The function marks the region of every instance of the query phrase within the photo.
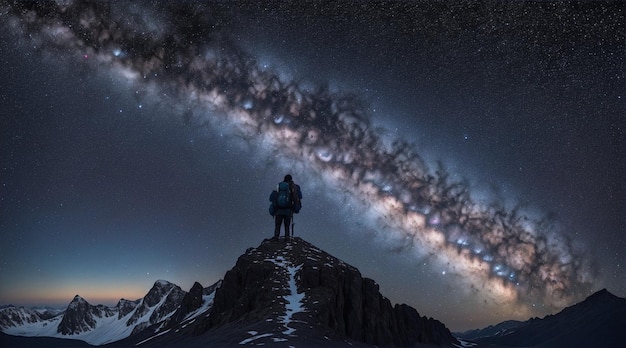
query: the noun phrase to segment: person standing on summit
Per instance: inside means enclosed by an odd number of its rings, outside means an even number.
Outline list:
[[[295,184],[291,175],[287,174],[282,182],[279,183],[277,189],[272,192],[270,196],[270,214],[275,218],[275,227],[273,240],[278,240],[280,233],[281,225],[284,225],[285,233],[285,241],[290,237],[290,225],[294,213],[298,214],[302,206],[301,204],[302,194],[299,185]]]

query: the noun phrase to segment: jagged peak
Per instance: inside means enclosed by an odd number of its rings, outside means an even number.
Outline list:
[[[203,289],[203,295],[208,295],[212,293],[218,288],[220,287],[223,281],[224,280],[220,279],[212,285]]]
[[[141,299],[132,300],[128,300],[123,298],[121,299],[120,299],[116,305],[118,308],[123,306],[134,305],[132,304],[136,305],[141,302]]]
[[[87,303],[87,302],[84,298],[77,294],[77,296],[76,294],[71,302],[74,303]]]
[[[133,300],[122,298],[119,300],[118,301],[117,306],[118,306],[131,303],[137,304],[137,303],[141,302],[142,298]]]
[[[174,285],[176,285],[166,280],[156,280],[153,286],[165,287]]]
[[[70,311],[90,306],[92,305],[82,297],[79,295],[75,295],[73,299],[69,304],[67,308],[67,310],[71,310]]]
[[[177,285],[168,281],[164,280],[157,280],[152,287],[148,292],[144,298],[145,302],[146,298],[153,297],[159,297],[165,294],[170,291],[174,288],[178,287]],[[151,303],[148,305],[152,306],[156,303]]]

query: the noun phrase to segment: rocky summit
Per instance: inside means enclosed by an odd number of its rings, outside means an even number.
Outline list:
[[[77,294],[68,306],[68,307],[57,329],[57,332],[65,335],[78,334],[82,332],[87,332],[96,327],[98,318],[109,317],[113,316],[114,314],[110,309],[102,305],[94,306],[91,305]]]
[[[406,305],[393,305],[379,291],[379,286],[372,279],[364,278],[356,268],[325,252],[300,238],[293,238],[290,242],[266,240],[258,247],[249,249],[238,259],[235,266],[227,272],[220,287],[216,291],[211,313],[194,328],[194,335],[221,336],[221,343],[267,345],[282,342],[307,342],[312,346],[316,341],[321,346],[340,342],[382,346],[413,346],[421,343],[448,346],[459,343],[442,323],[431,318],[422,317],[414,308]],[[227,342],[227,337],[237,337],[235,342]]]

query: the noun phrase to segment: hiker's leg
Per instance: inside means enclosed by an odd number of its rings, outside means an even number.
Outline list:
[[[288,216],[284,216],[285,235],[285,236],[287,239],[290,235],[290,230],[291,216],[287,215]]]
[[[280,228],[283,221],[283,216],[279,215],[275,215],[275,223],[274,238],[278,239],[280,232]]]

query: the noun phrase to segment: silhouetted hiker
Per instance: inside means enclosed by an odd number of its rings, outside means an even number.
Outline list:
[[[275,227],[273,240],[278,240],[280,233],[281,224],[284,224],[285,234],[285,241],[290,235],[290,225],[294,213],[298,214],[302,206],[301,204],[302,194],[299,185],[294,183],[291,175],[287,174],[282,182],[279,183],[277,189],[272,192],[270,196],[270,206],[269,211],[275,220]]]

